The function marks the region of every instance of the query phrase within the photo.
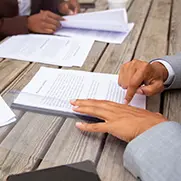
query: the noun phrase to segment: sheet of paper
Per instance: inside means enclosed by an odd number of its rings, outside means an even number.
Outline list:
[[[109,74],[93,73],[80,71],[64,70],[49,68],[42,67],[35,76],[30,82],[22,91],[18,96],[14,103],[16,104],[20,104],[25,106],[29,106],[41,108],[49,110],[54,110],[68,112],[73,112],[72,107],[69,102],[70,100],[79,98],[84,99],[90,98],[104,100],[108,100],[113,101],[119,103],[123,103],[125,96],[126,91],[119,87],[118,83],[118,76]],[[131,105],[138,107],[145,108],[145,104],[146,100],[145,96],[141,95],[136,95],[131,103]]]
[[[75,39],[77,38],[64,37],[49,35],[37,35],[31,34],[29,35],[23,35],[13,36],[8,39],[1,44],[0,45],[0,57],[4,58],[8,58],[27,61],[33,62],[37,62],[61,66],[77,66],[81,67],[86,59],[91,48],[95,40],[91,39],[86,39],[86,42],[84,38]]]
[[[91,30],[79,29],[67,28],[63,28],[55,33],[56,35],[72,37],[89,38],[93,39],[97,41],[105,42],[110,43],[121,44],[125,39],[133,28],[135,24],[131,23],[127,26],[129,27],[129,31],[125,33],[114,32],[108,31],[101,31]]]
[[[0,113],[1,111],[0,118],[0,127],[4,126],[16,121],[16,117],[15,115],[6,103],[0,95]]]
[[[127,13],[125,9],[112,9],[114,10],[110,10],[94,12],[83,13],[72,16],[65,16],[63,17],[67,20],[61,22],[63,27],[73,28],[77,28],[93,30],[109,31],[118,32],[127,32],[128,30],[128,24]]]

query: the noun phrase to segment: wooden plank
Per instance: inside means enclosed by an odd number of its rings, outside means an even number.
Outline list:
[[[88,12],[91,12],[105,10],[108,8],[108,4],[107,0],[97,0],[95,4],[96,7],[94,8],[90,8],[86,11]]]
[[[9,59],[7,59],[3,61],[0,64],[0,92],[14,80],[23,70],[27,68],[30,64],[29,62],[17,61],[15,60],[13,61]]]
[[[76,120],[68,118],[57,135],[57,136],[49,150],[43,160],[39,167],[39,169],[45,168],[53,166],[61,165],[69,163],[72,163],[85,160],[91,160],[96,163],[97,156],[98,154],[101,150],[101,143],[104,138],[103,134],[82,133],[77,129],[75,127],[75,122]]]
[[[86,4],[95,3],[97,1],[95,0],[79,0],[77,1],[81,4],[82,3]]]
[[[126,143],[112,136],[108,136],[107,140],[102,153],[100,161],[99,161],[97,169],[102,181],[135,181],[135,179],[123,166],[123,155],[126,145]]]
[[[180,28],[181,30],[181,25],[179,16],[181,9],[181,1],[179,0],[174,0],[173,3],[172,15],[171,20],[171,25],[169,41],[169,54],[173,55],[179,52],[181,52],[181,41],[180,43],[181,37],[181,33]],[[176,121],[181,123],[181,114],[180,110],[181,104],[181,94],[180,90],[174,90],[170,91],[166,91],[164,95],[164,99],[163,110],[164,115],[171,121]]]
[[[96,0],[79,0],[79,1],[81,8],[95,8],[95,4]]]
[[[132,4],[134,1],[135,0],[128,0],[127,5],[127,9],[129,9],[129,8]]]
[[[163,48],[166,52],[167,40],[166,42],[168,28],[169,20],[170,7],[171,5],[169,0],[158,0],[153,2],[142,34],[136,51],[136,57],[140,57],[144,59],[151,59],[154,55],[154,53],[159,56],[162,56],[163,52]],[[122,142],[111,136],[108,136],[97,168],[99,173],[102,180],[107,181],[132,181],[136,180],[129,172],[124,169],[123,164],[123,155],[126,144]],[[140,14],[145,14],[140,16],[140,20],[146,19],[146,15],[149,10],[150,5],[151,1],[146,1],[142,0],[142,2],[137,0],[138,1],[134,1],[130,9],[130,12],[132,11],[133,16],[135,10],[139,10]],[[159,39],[155,40],[164,46],[157,46],[153,43],[154,47],[148,44],[157,38]],[[134,53],[134,51],[132,51],[132,55],[130,54],[127,59],[123,58],[122,62],[125,60],[129,60]],[[133,33],[138,36],[140,35],[137,31],[133,30],[132,34]],[[116,59],[114,55],[110,54],[112,59]],[[141,28],[137,28],[141,33],[142,26],[140,24]],[[116,57],[119,57],[120,53],[119,51],[116,55]],[[137,14],[138,22],[139,20],[139,16],[136,12],[135,15]],[[144,4],[140,10],[140,4]],[[134,50],[134,46],[129,50]],[[152,31],[154,27],[156,32]],[[105,68],[107,64],[106,62],[102,69],[105,65]],[[108,70],[106,67],[105,71],[107,72]],[[163,20],[163,23],[159,22]],[[132,43],[134,44],[135,39]],[[130,40],[130,45],[132,42]],[[147,47],[149,48],[147,51]],[[135,18],[134,16],[131,17]],[[148,51],[151,50],[151,52]],[[124,53],[123,56],[124,58]]]
[[[168,36],[169,28],[169,24],[171,8],[171,0],[154,0],[153,3],[151,11],[148,17],[148,19],[145,25],[145,28],[143,32],[140,40],[138,46],[135,56],[136,59],[139,59],[148,61],[152,59],[164,56],[167,52],[167,48],[168,44],[167,40]],[[150,111],[159,112],[160,110],[160,95],[157,95],[152,97],[148,98],[147,103],[147,109],[152,110]]]
[[[53,140],[61,126],[64,120],[63,118],[59,117],[44,115],[27,112],[22,117],[17,124],[3,141],[2,145],[10,145],[10,152],[5,149],[0,149],[0,155],[2,162],[0,163],[0,167],[3,168],[2,175],[0,178],[5,178],[8,174],[31,170],[37,167],[39,161],[36,157],[43,157],[49,147],[51,143],[49,140]],[[90,53],[89,56],[94,58],[87,58],[85,65],[83,66],[85,70],[89,70],[91,71],[102,54],[106,45],[107,44],[96,43],[93,49],[97,51]],[[33,75],[38,70],[34,67],[30,69],[29,73],[24,73],[25,77],[22,75],[16,80],[15,84],[11,84],[8,89],[8,90],[16,88],[21,88],[27,83],[26,80],[27,76],[29,80]],[[18,137],[19,139],[14,147],[19,148],[23,150],[23,154],[17,155],[11,147],[14,143],[10,141],[14,137]],[[45,130],[43,133],[38,131],[41,126]],[[39,147],[38,145],[42,145],[41,140],[46,140],[43,145]],[[22,129],[26,129],[25,130],[22,135],[21,131]],[[51,125],[56,125],[51,130]],[[16,167],[12,164],[12,163],[16,163]],[[47,124],[44,123],[44,120],[46,120]],[[28,159],[31,161],[27,164]],[[33,140],[36,140],[36,144],[35,144]],[[22,149],[25,145],[26,149]],[[70,125],[74,127],[74,124]],[[66,137],[61,137],[64,139]],[[59,141],[58,144],[59,146]]]
[[[0,176],[0,180],[6,180],[6,178],[11,172],[11,174],[24,171],[28,171],[33,169],[35,165],[39,163],[39,160],[43,158],[46,151],[50,146],[52,142],[63,123],[63,119],[58,117],[45,115],[43,116],[39,114],[30,113],[26,113],[4,140],[0,146],[0,165],[1,169]]]
[[[96,72],[113,73],[118,73],[121,65],[122,64],[132,59],[135,49],[136,46],[140,36],[145,20],[147,16],[150,5],[152,0],[146,1],[142,0],[138,0],[133,3],[128,12],[128,14],[129,22],[133,22],[136,24],[135,25],[132,31],[126,39],[121,45],[110,44],[102,57],[95,70]],[[145,5],[141,7],[143,8],[140,8],[140,4],[144,4]]]
[[[96,162],[98,156],[101,150],[102,142],[103,141],[105,136],[102,134],[83,133],[79,131],[75,127],[75,123],[77,120],[69,118],[68,117],[53,143],[49,151],[48,151],[39,168],[45,168],[54,165],[58,165],[76,162],[84,160],[89,159],[95,162]],[[75,68],[73,69],[79,70],[90,71],[94,70],[95,67],[97,63],[101,57],[107,44],[105,43],[96,42],[93,47],[83,67],[79,68]],[[100,0],[96,2],[97,4],[95,11],[101,7],[104,7],[104,1]],[[60,138],[61,140],[65,140],[65,137],[67,141],[63,141],[60,144]],[[60,149],[61,147],[61,151],[60,153]]]
[[[49,67],[49,65],[39,64],[37,64],[33,63],[19,75],[19,77],[13,81],[13,83],[8,86],[2,93],[2,95],[5,100],[8,104],[11,104],[13,100],[13,94],[10,94],[9,91],[11,90],[15,90],[20,91],[32,78],[42,65],[45,66]],[[4,127],[1,127],[0,130],[0,142],[2,142],[2,141],[13,128],[16,124],[16,123],[17,122],[13,123]],[[13,110],[18,120],[23,116],[25,112],[20,110],[17,110],[13,109]],[[52,66],[50,67],[54,67],[56,66]]]

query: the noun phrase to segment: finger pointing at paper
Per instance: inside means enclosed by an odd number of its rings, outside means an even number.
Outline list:
[[[135,94],[136,93],[143,94],[147,96],[150,96],[163,91],[164,89],[164,81],[168,78],[168,74],[167,70],[161,63],[157,62],[151,64],[143,61],[138,60],[134,60],[132,61],[127,63],[122,66],[121,65],[119,76],[119,85],[124,88],[127,89],[127,93],[125,99],[125,103],[128,104],[132,99]]]

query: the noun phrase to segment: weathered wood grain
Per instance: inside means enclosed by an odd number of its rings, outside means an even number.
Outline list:
[[[180,52],[181,52],[181,33],[180,28],[181,30],[181,24],[179,16],[180,14],[181,1],[179,0],[174,0],[173,3],[172,15],[171,19],[171,23],[169,41],[169,51],[168,53],[172,55],[177,53]],[[180,113],[181,107],[181,91],[179,90],[173,90],[171,91],[166,91],[164,95],[163,110],[164,115],[171,121],[176,121],[181,123],[181,111]]]
[[[95,4],[96,0],[79,0],[80,6],[83,8],[95,8]]]
[[[14,80],[23,70],[27,68],[27,65],[28,67],[30,63],[26,62],[18,61],[12,61],[8,59],[5,60],[0,63],[0,92]]]
[[[112,136],[108,136],[107,140],[102,153],[100,161],[98,164],[98,172],[101,178],[101,180],[106,181],[135,181],[135,179],[123,166],[123,155],[126,145],[126,143],[121,141],[116,138]]]
[[[63,118],[59,117],[44,115],[27,112],[22,117],[12,130],[4,140],[3,139],[2,145],[6,145],[10,144],[10,150],[8,153],[2,149],[2,155],[0,151],[0,156],[3,161],[1,166],[3,169],[2,178],[4,178],[10,173],[15,173],[30,170],[37,167],[39,160],[35,158],[41,156],[43,157],[49,147],[50,141],[46,141],[44,145],[39,147],[38,145],[42,145],[41,142],[43,140],[53,140],[52,134],[55,136],[57,132],[61,127],[64,120]],[[39,67],[36,63],[33,67],[28,70],[28,72],[25,71],[22,75],[18,77],[14,83],[9,86],[7,90],[16,89],[21,89],[37,71]],[[89,57],[92,56],[92,58],[88,58],[84,66],[84,70],[91,71],[100,57],[106,45],[102,45],[99,43],[92,49],[97,51],[90,53]],[[17,155],[11,147],[13,143],[9,141],[15,137],[14,133],[20,139],[14,147],[17,148],[22,148],[24,154]],[[38,132],[38,129],[42,127],[46,130],[50,130],[49,128],[55,121],[55,126],[53,130],[51,130],[51,135],[48,131],[42,135],[42,131]],[[21,134],[21,129],[24,129],[26,127],[23,134],[25,135]],[[23,127],[25,121],[23,120],[27,120],[27,125]],[[36,144],[32,141],[35,139],[37,140]],[[15,168],[13,164],[13,162],[17,163]],[[70,133],[66,131],[64,135],[68,134]],[[46,125],[43,120],[49,123]],[[31,137],[36,137],[32,140],[31,142]],[[28,149],[23,149],[24,145]],[[32,151],[35,156],[36,157],[32,156]],[[37,139],[41,136],[41,140]],[[28,164],[27,161],[29,160],[31,161]],[[72,128],[74,125],[72,122]],[[97,140],[101,142],[99,138]],[[29,134],[29,129],[31,131]],[[4,158],[6,160],[4,163]],[[28,126],[31,125],[31,127]],[[86,142],[86,137],[85,140]],[[91,143],[91,138],[90,141]]]
[[[138,0],[133,3],[128,12],[129,23],[130,22],[134,22],[135,24],[134,28],[127,38],[126,39],[121,45],[110,44],[103,55],[100,61],[96,67],[95,70],[96,72],[113,73],[118,73],[121,65],[122,64],[132,59],[135,49],[136,46],[139,40],[144,23],[148,13],[149,8],[151,4],[151,0],[146,1],[142,0]],[[145,5],[140,7],[140,4],[144,4]]]
[[[134,1],[130,9],[131,14],[134,14],[134,9],[139,9],[141,15],[140,20],[143,19],[142,23],[146,20],[145,26],[144,27],[143,32],[140,37],[138,46],[136,49],[136,57],[141,57],[146,60],[154,57],[154,52],[158,55],[162,56],[162,51],[164,46],[166,52],[167,40],[166,42],[167,35],[166,31],[168,31],[170,7],[171,5],[169,0],[165,3],[165,0],[159,0],[155,1],[154,0],[149,13],[150,1]],[[122,142],[111,136],[108,136],[97,168],[99,173],[102,180],[107,181],[132,181],[136,180],[129,172],[124,169],[123,164],[123,155],[126,144]],[[152,46],[147,48],[151,48],[150,53],[146,48],[151,40],[151,42],[155,36],[164,44],[162,48],[161,46],[153,48]],[[122,60],[120,64],[126,60],[130,60],[134,54],[135,47],[132,47],[132,50],[128,57],[128,59]],[[140,34],[137,31],[133,30],[134,35],[132,35],[133,37],[137,35],[137,40]],[[140,32],[143,26],[143,24],[139,24],[140,27],[137,27]],[[156,26],[155,30],[159,32],[151,32],[151,27],[153,28]],[[139,21],[139,17],[137,12],[135,15],[138,22]],[[142,7],[143,9],[138,8],[140,4],[144,4]],[[136,46],[136,41],[134,38],[133,44]],[[162,26],[167,29],[163,32]],[[149,12],[148,19],[146,17],[148,11]],[[161,37],[160,34],[162,31],[163,35]],[[164,13],[165,18],[166,19],[162,18]],[[164,22],[159,24],[160,20]],[[108,70],[106,67],[105,71],[107,72]],[[108,63],[105,63],[105,68]],[[161,11],[162,8],[166,10]],[[145,3],[148,2],[146,7]],[[111,53],[111,59],[113,56]],[[130,44],[133,42],[131,40]],[[142,12],[144,15],[143,17]],[[161,20],[158,19],[161,18]],[[154,106],[156,105],[151,105]]]
[[[171,0],[154,0],[152,6],[151,10],[149,14],[148,19],[146,23],[135,54],[134,58],[148,61],[152,59],[157,58],[164,56],[167,52],[168,41],[167,41],[169,29],[169,24],[171,8]],[[159,112],[160,110],[160,95],[157,95],[147,99],[147,109],[148,109],[155,112]]]
[[[39,168],[44,168],[53,165],[57,165],[64,164],[81,161],[84,160],[89,159],[95,162],[96,162],[97,158],[98,155],[101,149],[102,144],[101,144],[104,139],[104,135],[102,134],[97,134],[97,135],[89,133],[83,133],[79,131],[75,128],[75,124],[76,120],[75,119],[67,118],[63,126],[60,130],[49,151],[48,151]],[[96,42],[93,47],[83,67],[79,68],[73,68],[75,69],[88,71],[92,71],[101,57],[106,47],[105,43]],[[99,4],[96,7],[95,11],[101,7],[101,3],[104,8],[104,1],[100,0],[95,3]],[[64,140],[65,140],[66,137],[66,142],[60,143],[60,138]],[[61,153],[60,150],[60,146],[61,148]],[[69,134],[70,138],[68,136]]]
[[[57,136],[48,152],[44,158],[39,168],[46,168],[51,166],[55,166],[70,163],[72,163],[85,160],[91,160],[96,163],[97,156],[99,152],[101,149],[101,142],[105,136],[102,134],[83,133],[78,130],[78,129],[75,128],[75,124],[76,120],[68,118],[57,135]]]
[[[89,8],[87,11],[87,12],[91,12],[105,10],[108,8],[108,4],[107,0],[96,0],[95,7],[96,8]]]
[[[135,0],[128,0],[127,5],[127,9],[129,9],[129,8],[134,1]]]
[[[5,180],[7,176],[11,173],[12,174],[17,172],[28,171],[32,170],[36,164],[38,164],[39,160],[44,157],[45,152],[50,146],[58,131],[63,123],[63,119],[57,117],[45,115],[43,116],[38,114],[30,113],[25,113],[25,114],[8,135],[3,141],[0,146],[0,168],[1,166],[0,175],[0,180]]]
[[[30,113],[25,113],[22,118],[12,130],[4,140],[0,146],[0,166],[2,169],[0,172],[0,178],[4,179],[10,173],[17,173],[34,169],[39,165],[40,159],[38,158],[44,158],[39,168],[43,168],[51,166],[79,161],[87,159],[90,159],[96,162],[98,161],[104,141],[104,134],[99,134],[81,133],[74,127],[75,123],[75,119],[67,119],[64,124],[64,119],[59,117]],[[169,14],[170,4],[170,0],[155,0],[152,7],[142,35],[141,32],[152,0],[142,1],[144,0],[135,0],[131,6],[129,13],[130,20],[135,21],[137,25],[129,37],[120,47],[111,45],[107,48],[107,44],[101,43],[95,43],[93,49],[90,53],[88,58],[82,69],[88,71],[96,71],[113,73],[117,73],[121,64],[127,60],[132,60],[137,43],[138,47],[136,51],[135,57],[147,59],[153,58],[155,53],[152,48],[150,48],[152,52],[148,53],[147,46],[145,47],[151,39],[153,42],[154,36],[160,39],[160,43],[164,43],[160,53],[161,57],[165,48],[165,40],[166,32],[168,29],[167,24],[168,23],[167,14]],[[129,181],[134,180],[131,175],[124,171],[122,164],[122,156],[126,144],[113,137],[109,136],[104,147],[103,153],[98,164],[98,170],[103,180],[116,181],[124,180]],[[36,64],[22,72],[16,79],[3,93],[5,93],[9,90],[14,89],[21,89],[37,71],[39,67]],[[156,26],[155,31],[163,30],[162,27],[167,28],[163,31],[163,35],[159,37],[145,28],[148,27]],[[97,10],[105,9],[106,3],[101,0],[96,2]],[[162,22],[159,25],[159,15],[161,15]],[[140,2],[142,2],[143,8],[140,7]],[[139,36],[141,43],[138,44]],[[159,49],[155,52],[159,54]],[[20,152],[24,154],[18,154],[17,152]],[[144,51],[141,50],[143,47]],[[96,69],[97,62],[98,64]]]
[[[11,106],[11,104],[16,95],[14,95],[9,91],[18,91],[22,90],[27,83],[32,79],[35,74],[39,69],[41,66],[45,66],[49,67],[49,65],[39,64],[34,63],[29,66],[13,81],[2,93],[2,95],[5,101]],[[1,127],[0,130],[0,143],[12,129],[15,125],[16,123],[17,122],[13,123],[4,127]],[[18,121],[24,114],[24,111],[18,110],[13,109]],[[54,67],[56,66],[52,66],[50,67]]]

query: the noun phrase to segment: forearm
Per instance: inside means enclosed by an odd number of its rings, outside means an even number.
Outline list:
[[[9,18],[1,18],[0,21],[0,35],[3,37],[20,34],[25,34],[29,33],[27,25],[27,17],[25,16],[15,16],[17,17]]]
[[[129,143],[124,154],[124,165],[135,177],[139,177],[143,181],[171,181],[169,180],[179,181],[181,177],[181,140],[181,124],[174,122],[166,122],[158,125],[147,131]]]

